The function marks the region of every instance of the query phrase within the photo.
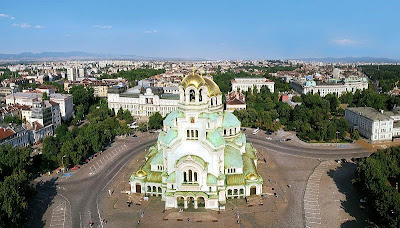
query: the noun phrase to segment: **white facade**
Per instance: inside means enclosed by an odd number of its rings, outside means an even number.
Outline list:
[[[358,90],[368,89],[368,81],[364,78],[356,78],[358,79],[345,80],[344,82],[334,83],[316,84],[315,81],[292,81],[291,86],[301,94],[306,94],[310,93],[314,94],[318,93],[322,98],[328,94],[335,94],[339,97],[346,92],[350,92],[354,93]]]
[[[151,116],[153,113],[158,112],[163,116],[165,116],[172,111],[176,110],[178,106],[179,101],[176,97],[172,96],[171,98],[163,98],[158,95],[154,94],[150,88],[147,88],[145,94],[129,94],[111,93],[107,93],[108,103],[108,107],[114,110],[116,114],[121,107],[124,110],[129,110],[133,116]]]
[[[222,95],[217,85],[211,80],[193,73],[185,77],[179,87],[180,95],[178,109],[168,114],[164,121],[163,130],[159,135],[157,144],[150,148],[146,156],[146,162],[130,177],[131,193],[144,193],[148,195],[160,195],[165,203],[165,208],[188,208],[192,206],[196,209],[200,207],[217,210],[225,208],[227,198],[237,198],[261,194],[263,181],[257,170],[257,162],[256,151],[250,143],[246,143],[246,136],[241,132],[239,120],[231,113],[223,110]]]
[[[372,141],[377,141],[392,140],[392,138],[400,135],[400,127],[395,121],[399,119],[400,115],[392,112],[380,112],[370,107],[355,107],[351,108],[347,108],[345,111],[345,118],[353,129],[358,130],[359,134]]]
[[[262,88],[260,87],[267,86],[272,94],[274,91],[274,82],[268,79],[264,78],[236,78],[232,80],[232,91],[240,91],[242,92],[247,91],[254,88],[255,85],[257,89],[259,93],[260,90]]]
[[[72,119],[74,110],[73,107],[73,96],[69,94],[62,94],[54,93],[49,95],[51,101],[58,103],[60,106],[60,110],[62,119],[64,120],[68,120]]]
[[[20,126],[14,124],[7,126],[0,126],[0,146],[11,145],[14,147],[17,146],[17,147],[24,146],[28,146],[30,142],[29,141],[29,132],[25,129],[19,125]]]

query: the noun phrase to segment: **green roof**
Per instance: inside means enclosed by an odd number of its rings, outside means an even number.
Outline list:
[[[145,156],[149,158],[150,157],[155,156],[153,155],[157,154],[158,150],[158,147],[156,143],[154,146],[150,147],[147,155]]]
[[[224,167],[227,168],[233,168],[231,167],[238,168],[242,168],[243,166],[242,158],[241,154],[239,150],[231,146],[227,146],[225,147],[224,156]]]
[[[175,182],[176,178],[176,174],[175,171],[171,173],[168,177],[166,181],[167,182]]]
[[[251,143],[246,143],[245,152],[246,150],[246,155],[252,159],[257,159],[256,154],[256,150]]]
[[[216,130],[207,133],[207,140],[212,143],[215,147],[217,147],[221,146],[225,144],[225,139],[223,137],[220,129],[216,129]]]
[[[153,165],[163,165],[163,155],[162,151],[158,151],[158,152],[151,160],[150,164]]]
[[[176,118],[183,117],[184,117],[184,114],[181,112],[177,110],[173,110],[175,111],[170,112],[166,117],[163,122],[164,122],[164,125],[171,126],[173,126],[173,122]]]
[[[242,156],[243,164],[243,172],[245,176],[246,176],[251,173],[253,173],[258,174],[258,173],[255,166],[254,161],[252,159],[245,155]]]
[[[211,120],[212,122],[216,121],[219,116],[221,116],[221,113],[208,113],[204,112],[200,114],[199,117],[202,118],[207,118]]]
[[[162,140],[167,144],[168,144],[178,136],[178,135],[177,131],[173,129],[169,129],[165,136]]]
[[[146,182],[162,182],[162,172],[157,172],[152,171],[148,172],[148,173],[146,177]]]
[[[224,111],[224,114],[222,126],[224,128],[228,128],[240,126],[240,122],[235,115],[230,112],[226,111]]]
[[[207,167],[207,163],[200,157],[195,155],[187,155],[182,157],[175,163],[177,164],[181,162],[186,159],[186,158],[190,156],[192,159],[200,163],[203,167]]]
[[[229,186],[244,185],[245,183],[245,179],[243,174],[228,174],[230,175],[226,175],[226,184]]]
[[[213,174],[209,173],[207,175],[207,184],[217,184],[217,179]]]
[[[240,132],[240,136],[235,139],[234,142],[238,144],[243,144],[241,143],[245,144],[246,142],[246,138],[245,134],[241,133]]]

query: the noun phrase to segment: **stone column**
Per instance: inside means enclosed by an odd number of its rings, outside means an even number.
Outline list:
[[[188,207],[187,199],[185,197],[184,202],[184,208],[187,209]]]
[[[198,209],[197,200],[198,199],[194,199],[194,209]]]

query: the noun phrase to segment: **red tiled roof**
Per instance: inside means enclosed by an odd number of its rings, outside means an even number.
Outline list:
[[[10,136],[14,135],[15,133],[12,129],[8,128],[0,128],[0,140],[1,140]]]

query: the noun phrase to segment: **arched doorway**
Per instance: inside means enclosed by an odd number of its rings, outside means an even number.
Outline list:
[[[138,182],[136,185],[136,193],[141,193],[141,186]]]
[[[204,197],[198,197],[197,200],[197,204],[199,208],[204,208],[205,206],[205,201]]]
[[[181,195],[180,197],[177,197],[177,206],[180,208],[184,208],[184,199]]]
[[[250,189],[250,195],[256,195],[256,187],[254,186],[253,185]]]
[[[187,200],[188,208],[194,208],[194,197],[188,197]]]

